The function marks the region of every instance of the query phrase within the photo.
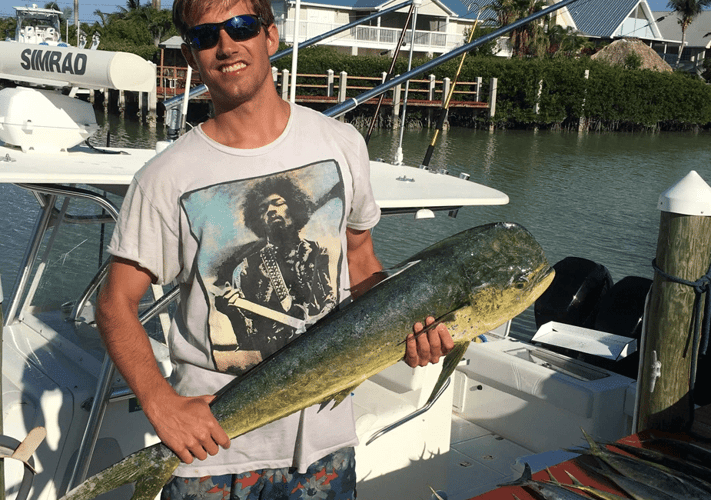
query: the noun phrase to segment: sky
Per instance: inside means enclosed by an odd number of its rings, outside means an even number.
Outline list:
[[[92,23],[97,19],[93,14],[96,10],[108,13],[116,12],[120,7],[126,7],[126,0],[79,0],[79,18],[81,22]],[[15,13],[14,6],[32,6],[32,1],[28,2],[24,0],[0,0],[0,17],[14,17]],[[668,0],[646,0],[653,11],[668,10],[666,6]],[[66,7],[74,8],[74,0],[56,0],[56,2],[62,10]],[[172,0],[161,0],[161,6],[163,9],[172,7]],[[39,7],[43,7],[49,0],[34,0]],[[140,3],[150,3],[150,0],[144,0]]]

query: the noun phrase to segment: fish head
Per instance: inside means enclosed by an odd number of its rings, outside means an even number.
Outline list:
[[[511,223],[498,223],[478,227],[470,230],[464,238],[457,252],[461,254],[459,278],[467,291],[467,305],[459,312],[461,326],[450,330],[470,339],[495,328],[525,311],[547,288],[553,280],[554,272],[545,255],[542,248],[532,235],[520,225]]]

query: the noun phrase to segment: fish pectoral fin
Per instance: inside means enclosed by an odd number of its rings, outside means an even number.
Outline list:
[[[454,347],[444,359],[442,370],[430,396],[428,399],[427,403],[432,402],[440,390],[452,374],[460,362],[469,346],[470,342],[467,341],[455,343]]]
[[[344,401],[346,397],[350,396],[357,386],[355,385],[344,390],[336,394],[324,401],[320,404],[319,411],[325,409],[332,400],[334,403],[332,409],[336,408],[340,403]]]

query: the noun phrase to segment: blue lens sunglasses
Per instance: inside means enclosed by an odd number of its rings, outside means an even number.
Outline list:
[[[191,48],[198,50],[208,49],[217,45],[222,28],[235,41],[243,41],[251,39],[259,34],[261,26],[264,24],[261,18],[255,15],[246,14],[235,16],[220,23],[208,23],[195,26],[187,30],[183,38],[186,44]]]

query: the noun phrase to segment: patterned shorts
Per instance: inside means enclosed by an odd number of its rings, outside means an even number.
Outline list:
[[[355,470],[355,449],[351,447],[337,451],[313,463],[303,475],[291,468],[273,469],[264,469],[238,474],[232,474],[199,478],[184,478],[174,477],[164,486],[160,500],[285,500],[308,499],[337,500],[352,500],[356,498],[355,487],[356,483]]]

